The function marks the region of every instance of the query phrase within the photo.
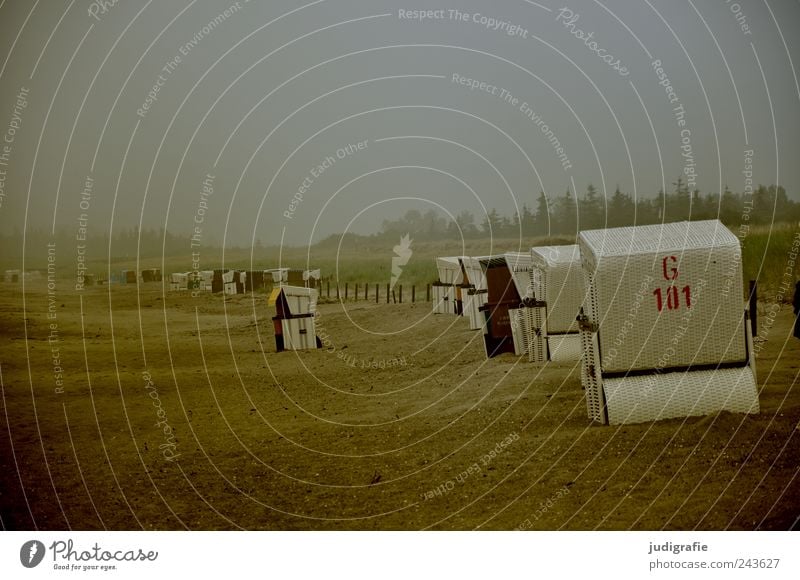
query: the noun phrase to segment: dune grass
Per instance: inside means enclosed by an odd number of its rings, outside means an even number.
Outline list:
[[[765,300],[774,300],[777,296],[784,302],[791,302],[795,283],[800,277],[800,224],[777,224],[772,226],[762,226],[751,228],[747,234],[741,233],[742,247],[743,275],[745,281],[757,280],[759,287],[759,298]],[[789,292],[784,291],[788,285]],[[747,290],[747,282],[744,289]]]
[[[198,255],[201,269],[228,268],[261,270],[280,266],[307,269],[321,269],[324,281],[335,288],[337,283],[343,288],[346,282],[354,290],[356,284],[381,285],[382,291],[392,278],[393,247],[400,240],[354,237],[334,238],[311,247],[269,247],[248,249],[236,248],[201,248]],[[764,300],[791,300],[794,283],[800,276],[800,257],[796,254],[800,243],[800,224],[777,224],[770,226],[751,227],[747,232],[734,230],[739,235],[742,245],[744,289],[747,293],[749,280],[758,280],[759,297]],[[434,261],[437,256],[487,255],[513,251],[525,251],[533,246],[575,243],[566,237],[556,238],[490,239],[477,238],[463,241],[412,241],[412,256],[403,267],[397,283],[403,285],[406,293],[413,284],[419,292],[438,278]],[[111,272],[116,274],[125,269],[161,268],[164,273],[190,271],[193,266],[191,253],[187,250],[187,254],[138,260],[129,257],[112,259],[111,263],[101,260],[89,261],[89,271],[104,279]],[[73,272],[58,270],[59,277],[69,278]]]

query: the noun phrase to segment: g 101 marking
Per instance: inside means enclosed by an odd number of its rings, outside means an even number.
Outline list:
[[[677,264],[677,258],[674,256],[668,256],[663,258],[662,263],[662,268],[663,276],[665,280],[674,280],[678,277],[679,273],[678,268],[673,266],[668,268],[668,264]]]
[[[668,310],[679,310],[681,306],[680,294],[683,294],[685,304],[688,309],[692,308],[691,291],[691,286],[687,285],[680,288],[674,284],[679,275],[679,270],[677,266],[677,258],[674,256],[667,256],[662,259],[662,273],[665,280],[673,283],[665,289],[657,288],[653,291],[656,301],[658,312],[663,312],[665,305]]]
[[[679,299],[679,289],[675,286],[666,287],[666,308],[669,310],[679,310],[681,306],[681,303]],[[657,310],[660,312],[664,309],[664,298],[662,288],[657,288],[652,292],[656,297]],[[688,285],[683,287],[680,291],[683,295],[685,299],[686,308],[691,308],[691,289]]]

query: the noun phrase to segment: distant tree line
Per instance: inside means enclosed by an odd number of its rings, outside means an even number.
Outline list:
[[[743,222],[752,225],[793,222],[800,222],[800,203],[790,200],[782,186],[760,186],[751,194],[735,193],[726,188],[721,194],[690,191],[683,180],[677,179],[670,193],[659,192],[655,198],[633,197],[617,188],[606,200],[591,183],[580,196],[568,190],[560,195],[539,193],[530,206],[524,199],[519,212],[507,217],[492,209],[478,221],[470,211],[461,211],[451,221],[432,209],[426,212],[411,210],[397,220],[386,220],[372,238],[395,238],[409,233],[414,240],[457,240],[461,238],[479,238],[491,235],[502,238],[553,236],[572,237],[581,230],[687,220],[719,219],[735,231]],[[188,234],[177,234],[161,229],[115,228],[110,241],[107,232],[93,234],[84,242],[77,241],[75,228],[61,228],[54,235],[44,230],[29,230],[25,235],[18,229],[13,232],[0,232],[0,264],[7,268],[21,267],[24,240],[27,267],[40,268],[45,265],[47,243],[55,243],[60,264],[66,267],[75,258],[78,243],[85,244],[85,259],[121,261],[140,258],[187,255],[192,251]],[[209,237],[202,246],[208,249],[220,247],[219,241]],[[339,244],[341,236],[337,233],[319,244]],[[266,250],[260,241],[256,241],[255,251]]]
[[[719,219],[733,229],[745,222],[752,225],[800,221],[800,203],[790,200],[782,186],[760,186],[751,194],[735,193],[726,187],[722,194],[712,193],[702,195],[698,190],[690,191],[680,177],[673,185],[673,192],[659,191],[655,198],[635,198],[617,188],[606,200],[592,184],[588,185],[586,192],[579,196],[568,190],[563,194],[555,196],[540,192],[533,208],[524,202],[519,211],[510,216],[502,215],[493,208],[478,222],[470,211],[463,211],[457,214],[454,220],[448,220],[432,209],[424,213],[412,209],[398,220],[384,220],[380,233],[388,237],[410,233],[413,239],[420,240],[479,238],[491,234],[496,237],[572,236],[583,230],[690,220]]]

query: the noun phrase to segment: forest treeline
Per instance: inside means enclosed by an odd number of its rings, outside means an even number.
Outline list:
[[[800,222],[800,203],[789,199],[782,186],[760,186],[751,193],[735,193],[726,188],[721,194],[690,191],[682,180],[678,179],[669,193],[659,192],[655,198],[635,198],[617,188],[607,199],[591,184],[579,195],[569,190],[559,195],[540,193],[526,202],[523,198],[519,212],[506,216],[494,209],[479,218],[467,211],[462,211],[452,220],[433,210],[425,212],[410,210],[400,218],[383,222],[378,232],[368,237],[376,240],[391,239],[407,234],[417,241],[473,239],[489,236],[500,238],[538,237],[551,236],[570,239],[581,230],[688,220],[719,219],[735,231],[743,224],[755,225]],[[116,228],[110,241],[107,233],[91,235],[85,243],[85,259],[122,261],[138,258],[187,255],[191,252],[188,234],[182,235],[160,229]],[[27,249],[26,262],[37,268],[45,257],[47,244],[53,243],[64,258],[76,252],[75,231],[63,227],[53,235],[43,230],[30,230],[24,237],[21,231],[0,233],[0,245],[3,249],[1,261],[5,268],[18,267],[22,262],[23,238]],[[337,233],[322,241],[320,245],[338,244],[341,238]],[[269,250],[257,240],[255,251]],[[213,249],[219,245],[213,243],[204,247]]]
[[[704,195],[696,190],[691,192],[680,178],[673,184],[674,191],[667,193],[660,191],[655,198],[634,198],[618,188],[606,199],[591,183],[582,194],[577,195],[569,190],[558,196],[539,194],[534,204],[523,203],[519,211],[509,216],[492,209],[479,220],[469,211],[458,212],[454,220],[448,220],[432,209],[424,213],[411,209],[401,219],[383,221],[381,234],[394,236],[409,233],[414,240],[476,238],[490,235],[500,238],[553,236],[570,237],[583,230],[690,220],[718,219],[734,230],[742,224],[758,225],[800,221],[800,203],[790,200],[782,186],[760,186],[751,193],[735,193],[726,188],[721,194],[710,193]]]

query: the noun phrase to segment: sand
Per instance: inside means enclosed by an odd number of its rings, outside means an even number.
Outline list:
[[[790,529],[800,516],[800,341],[791,338],[791,309],[784,305],[763,341],[758,363],[761,411],[758,415],[725,414],[615,427],[593,425],[587,420],[578,364],[536,366],[510,354],[486,361],[480,331],[469,331],[466,319],[430,314],[430,304],[321,304],[318,331],[326,337],[326,349],[277,353],[265,294],[229,296],[164,292],[161,283],[91,287],[78,294],[59,281],[50,312],[45,283],[28,281],[23,299],[21,285],[3,284],[0,302],[0,356],[3,410],[0,414],[0,516],[4,529],[168,529],[363,530],[418,529],[613,529]]]

